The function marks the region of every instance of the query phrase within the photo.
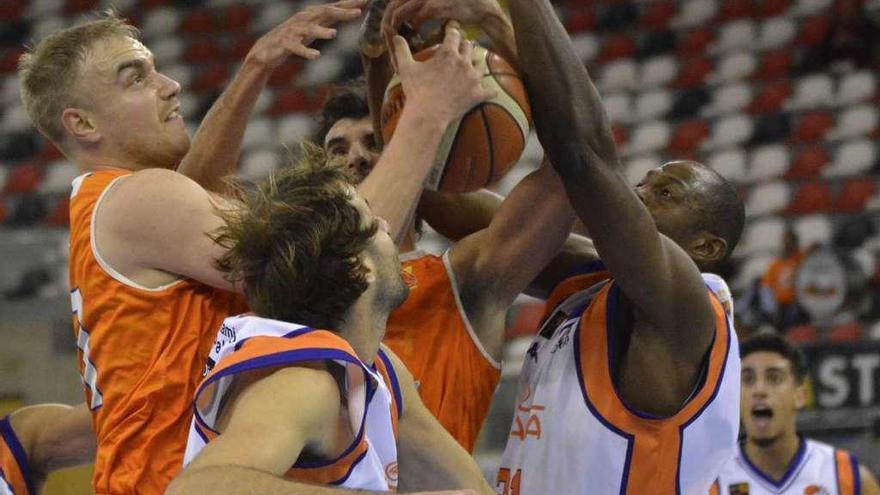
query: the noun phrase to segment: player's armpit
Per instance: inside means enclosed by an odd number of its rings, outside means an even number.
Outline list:
[[[209,443],[184,471],[177,477],[168,489],[168,494],[213,493],[217,495],[255,493],[336,493],[336,491],[312,491],[312,486],[285,481],[281,476],[293,466],[306,445],[321,445],[332,435],[341,407],[340,391],[336,379],[326,370],[295,366],[281,369],[242,387],[225,408],[218,423],[223,425],[220,435]]]
[[[162,169],[146,169],[122,179],[107,192],[96,212],[95,238],[102,257],[112,268],[136,282],[145,272],[154,271],[166,272],[167,277],[188,277],[217,288],[232,290],[236,289],[215,266],[215,260],[224,253],[224,249],[212,240],[211,235],[224,224],[217,210],[218,200],[192,180],[179,173]]]
[[[398,453],[399,479],[398,489],[405,492],[409,490],[462,490],[471,489],[480,494],[490,495],[494,493],[483,477],[475,461],[441,425],[438,421],[425,407],[415,386],[413,377],[397,356],[383,345],[383,349],[390,358],[400,385],[403,402],[403,411],[399,423]]]
[[[875,476],[865,466],[860,464],[859,467],[859,473],[861,484],[861,491],[862,495],[880,495],[880,487]]]

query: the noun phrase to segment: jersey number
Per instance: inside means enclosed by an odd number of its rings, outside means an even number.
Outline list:
[[[83,384],[86,389],[87,400],[89,401],[90,409],[94,410],[102,406],[103,402],[103,396],[97,384],[98,380],[98,371],[94,364],[90,359],[90,352],[89,333],[83,323],[83,302],[81,292],[76,288],[71,294],[72,309],[74,318],[77,343],[77,347],[81,353],[82,359],[82,368],[81,377]]]
[[[502,488],[498,495],[519,495],[520,491],[521,474],[521,470],[519,468],[511,478],[511,474],[510,469],[504,468],[500,468],[497,478],[496,486]]]

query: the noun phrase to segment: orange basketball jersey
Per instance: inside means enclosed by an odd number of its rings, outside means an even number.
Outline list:
[[[8,416],[0,420],[0,495],[37,495],[29,469],[26,453],[10,423]]]
[[[404,278],[410,288],[410,294],[405,303],[390,315],[384,342],[398,355],[413,375],[417,382],[422,400],[443,426],[467,451],[472,451],[500,377],[500,364],[489,356],[478,340],[465,313],[457,291],[457,285],[447,255],[441,257],[414,252],[416,257],[404,261],[402,269]]]
[[[190,403],[216,331],[224,317],[246,310],[244,299],[234,294],[214,289],[192,280],[184,279],[156,289],[142,287],[117,272],[102,259],[94,243],[93,216],[106,192],[132,172],[119,170],[83,174],[73,182],[70,210],[70,280],[74,327],[81,373],[87,402],[90,406],[98,444],[93,487],[98,494],[160,494],[181,467],[192,413]]]

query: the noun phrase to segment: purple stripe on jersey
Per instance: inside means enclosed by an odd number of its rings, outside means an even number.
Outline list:
[[[377,353],[378,357],[382,360],[387,371],[390,379],[395,400],[398,417],[398,420],[402,419],[403,413],[403,407],[402,396],[398,379],[396,372],[385,352],[380,348]]]
[[[364,459],[369,451],[369,444],[366,451],[358,457],[352,464],[344,476],[338,480],[329,483],[332,485],[342,485],[351,475],[356,466]]]
[[[9,416],[5,416],[0,422],[0,435],[12,453],[24,480],[26,485],[27,493],[21,495],[36,495],[36,491],[34,485],[28,462],[26,453],[9,421]]]
[[[586,264],[576,267],[567,273],[563,280],[573,277],[595,273],[607,270],[604,264],[601,260],[595,260]]]
[[[806,452],[807,443],[804,438],[799,436],[799,445],[796,454],[790,463],[781,479],[778,482],[751,462],[746,453],[745,449],[740,445],[741,456],[750,470],[763,481],[772,486],[776,491],[780,491],[786,485],[795,478],[797,474],[803,466]]]
[[[609,430],[627,440],[627,449],[621,482],[620,495],[625,495],[628,481],[628,475],[632,459],[634,440],[634,435],[628,433],[618,428],[600,414],[590,400],[585,385],[585,381],[583,376],[580,355],[580,339],[581,325],[577,324],[574,334],[575,343],[572,347],[574,351],[575,362],[575,366],[581,391],[585,402],[590,413],[602,424]]]
[[[860,475],[858,467],[859,465],[857,457],[853,454],[849,452],[849,456],[851,464],[852,474],[854,482],[854,495],[861,495],[861,482]]]

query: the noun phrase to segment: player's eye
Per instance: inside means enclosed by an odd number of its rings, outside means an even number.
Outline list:
[[[668,188],[665,188],[661,190],[661,196],[666,199],[670,199],[672,197],[672,193],[671,192]]]
[[[335,146],[330,148],[330,154],[333,156],[341,156],[347,154],[347,149],[343,146]]]

